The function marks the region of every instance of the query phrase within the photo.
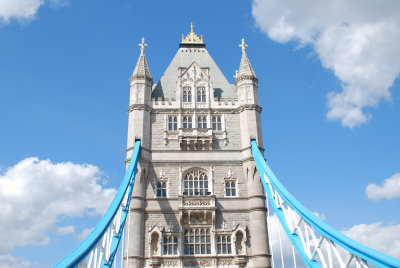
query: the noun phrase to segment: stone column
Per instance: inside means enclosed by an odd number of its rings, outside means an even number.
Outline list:
[[[126,249],[125,256],[128,256],[129,260],[124,259],[124,267],[131,268],[140,268],[144,266],[144,257],[145,215],[144,208],[145,210],[145,183],[148,171],[148,163],[146,163],[141,160],[139,160],[132,196],[128,218],[127,225],[129,229],[129,243],[127,237],[125,242],[128,243]],[[128,232],[125,236],[128,237]]]
[[[250,257],[252,261],[253,267],[271,267],[270,258],[269,245],[266,214],[267,210],[265,206],[265,197],[262,184],[258,172],[257,173],[255,162],[252,160],[248,160],[244,165],[244,171],[247,177],[247,184],[249,201],[249,214],[250,224],[249,231],[250,239],[247,239],[251,246],[251,253]]]

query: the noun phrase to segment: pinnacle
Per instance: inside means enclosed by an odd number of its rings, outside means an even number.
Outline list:
[[[243,78],[253,78],[257,79],[253,69],[247,56],[246,50],[247,44],[246,45],[243,38],[242,40],[242,44],[238,46],[242,47],[242,56],[238,73],[236,76],[236,79]]]
[[[137,45],[141,47],[141,52],[132,75],[131,79],[136,78],[147,78],[151,80],[152,80],[151,74],[150,73],[145,55],[145,47],[148,45],[144,43],[144,38],[142,38],[142,43]]]

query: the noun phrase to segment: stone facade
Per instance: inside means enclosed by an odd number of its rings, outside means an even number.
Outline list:
[[[141,139],[141,152],[127,224],[125,244],[125,267],[270,267],[265,201],[261,182],[251,155],[250,139],[255,139],[262,150],[262,136],[260,118],[261,109],[258,100],[258,81],[247,57],[246,46],[242,40],[242,57],[234,86],[229,84],[207,51],[202,40],[192,31],[183,39],[176,55],[158,83],[154,85],[146,60],[144,39],[141,44],[141,52],[130,81],[130,95],[127,158],[129,164],[135,139]]]

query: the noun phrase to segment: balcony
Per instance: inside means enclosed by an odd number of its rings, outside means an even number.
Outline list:
[[[211,150],[212,148],[212,141],[213,137],[211,128],[180,128],[178,134],[178,140],[180,145],[180,149],[183,150],[191,150],[196,151],[207,150]]]
[[[186,196],[184,195],[179,197],[179,204],[180,202],[179,208],[182,209],[188,209],[197,210],[197,209],[201,210],[205,209],[208,210],[212,209],[211,210],[215,209],[215,196],[213,195],[199,196]]]

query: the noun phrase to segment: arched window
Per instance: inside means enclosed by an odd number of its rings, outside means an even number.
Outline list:
[[[198,87],[197,90],[197,102],[206,102],[206,94],[205,87]]]
[[[230,196],[236,196],[236,181],[234,180],[226,180],[225,183],[225,195],[229,197]]]
[[[207,176],[204,172],[197,170],[195,170],[185,175],[184,180],[184,194],[186,194],[189,196],[199,195],[202,196],[207,195],[209,194],[208,189],[208,180]]]
[[[207,128],[207,118],[203,116],[199,116],[197,119],[198,128]]]
[[[183,128],[192,128],[192,117],[190,116],[184,116],[183,119]]]
[[[192,96],[191,87],[184,87],[183,90],[183,102],[191,102],[192,100]]]
[[[168,130],[171,131],[176,131],[177,129],[177,116],[169,116],[168,119]]]
[[[167,183],[165,182],[158,182],[157,185],[157,197],[166,197],[167,195]]]
[[[189,229],[186,229],[184,233],[184,254],[187,255],[196,255],[211,254],[211,242],[210,229],[208,228],[193,228]]]
[[[212,118],[213,130],[220,131],[222,130],[222,123],[221,116],[215,116]]]

